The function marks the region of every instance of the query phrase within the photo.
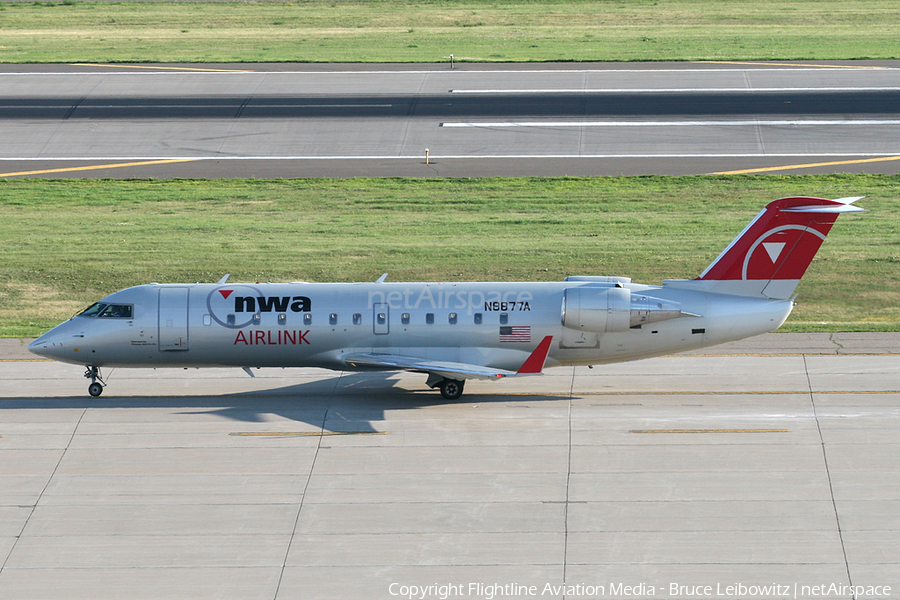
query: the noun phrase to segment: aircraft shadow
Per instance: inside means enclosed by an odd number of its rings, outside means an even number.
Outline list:
[[[346,373],[314,381],[254,391],[211,396],[164,396],[118,397],[112,394],[99,397],[21,398],[0,399],[0,421],[4,410],[81,409],[94,408],[163,408],[187,415],[212,414],[240,423],[257,424],[283,420],[305,423],[325,433],[375,433],[379,430],[372,424],[384,421],[386,411],[411,410],[432,406],[476,403],[481,404],[524,401],[524,397],[517,396],[467,393],[457,401],[444,400],[437,391],[424,388],[412,390],[400,387],[403,380],[394,379],[395,373]],[[560,396],[528,395],[527,402],[560,401]]]

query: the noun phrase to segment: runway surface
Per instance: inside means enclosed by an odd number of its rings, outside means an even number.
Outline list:
[[[418,176],[689,174],[729,172],[817,173],[826,172],[900,173],[900,64],[896,60],[816,63],[706,63],[471,65],[310,65],[0,65],[0,177],[221,177]]]
[[[896,334],[772,334],[698,353],[597,368],[557,369],[527,381],[470,382],[463,400],[450,403],[425,389],[422,375],[363,375],[312,370],[262,370],[251,380],[241,370],[115,370],[101,399],[90,399],[79,367],[29,360],[19,341],[0,343],[3,396],[0,400],[0,599],[208,598],[648,598],[652,597],[807,598],[900,597],[900,337]]]

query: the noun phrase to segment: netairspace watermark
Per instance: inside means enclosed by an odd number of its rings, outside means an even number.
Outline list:
[[[863,598],[874,599],[891,597],[892,587],[883,585],[851,585],[844,583],[827,582],[812,584],[788,583],[745,584],[740,582],[697,585],[678,583],[659,584],[614,582],[593,584],[536,584],[471,582],[461,583],[438,583],[419,585],[394,582],[389,585],[388,592],[391,597],[413,600],[447,600],[453,598],[467,598],[473,600],[493,600],[510,598],[547,597],[632,599],[643,598],[716,598],[724,600],[731,599],[772,599]]]

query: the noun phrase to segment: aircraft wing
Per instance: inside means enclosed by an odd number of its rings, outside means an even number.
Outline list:
[[[414,357],[372,353],[358,353],[345,356],[344,360],[350,367],[359,367],[376,368],[392,370],[406,370],[432,373],[450,379],[462,379],[466,378],[481,379],[495,379],[517,375],[517,372],[500,369],[490,369],[479,365],[442,361],[433,361]]]
[[[354,353],[343,357],[345,363],[354,368],[371,368],[391,370],[408,370],[428,373],[449,379],[495,379],[526,375],[541,374],[551,343],[552,336],[546,336],[525,361],[518,371],[495,369],[480,365],[445,361],[436,361],[408,356],[373,353]]]

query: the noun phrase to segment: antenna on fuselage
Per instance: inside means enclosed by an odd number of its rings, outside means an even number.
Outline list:
[[[230,276],[230,274],[225,274],[217,283],[217,285],[222,285],[226,283]]]
[[[384,283],[387,277],[388,277],[388,273],[384,273],[383,275],[376,280],[376,283]]]

